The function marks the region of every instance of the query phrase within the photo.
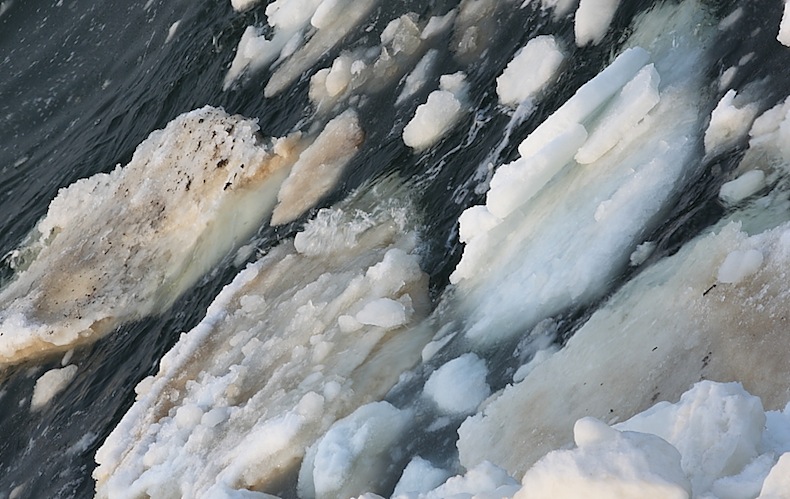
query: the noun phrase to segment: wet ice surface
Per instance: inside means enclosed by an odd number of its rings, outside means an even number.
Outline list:
[[[200,242],[212,247],[213,263],[198,266],[182,287],[162,278],[147,286],[152,305],[129,310],[107,340],[37,367],[17,367],[1,397],[41,421],[24,457],[43,447],[63,416],[90,384],[104,351],[140,352],[123,383],[103,385],[126,397],[108,421],[70,436],[69,452],[100,463],[94,472],[100,496],[181,495],[334,497],[397,492],[402,497],[441,497],[460,492],[497,496],[644,492],[747,497],[782,489],[786,428],[782,314],[787,208],[784,97],[779,84],[769,92],[743,80],[763,53],[747,46],[726,57],[715,51],[741,30],[775,42],[782,12],[778,10],[757,33],[745,6],[708,14],[695,1],[655,9],[612,2],[464,2],[411,13],[408,6],[328,2],[235,2],[234,29],[203,38],[223,59],[211,69],[216,98],[251,115],[287,118],[258,121],[264,136],[287,137],[279,148],[293,166],[291,179],[267,188],[272,220],[232,199],[230,212],[255,218],[244,234],[228,238],[221,211],[197,210],[222,227]],[[173,48],[193,32],[189,15],[162,30],[163,43]],[[38,486],[17,469],[0,483],[15,494],[35,493]],[[37,248],[25,245],[13,258],[20,279],[35,266]],[[172,230],[133,233],[142,242],[182,237]],[[91,488],[91,465],[62,473]],[[143,293],[120,289],[106,294],[113,304]],[[110,172],[75,183],[73,193],[116,174]],[[507,85],[529,76],[530,91],[515,95]],[[51,204],[79,216],[65,195]],[[81,239],[72,229],[49,231],[44,235]],[[545,62],[536,72],[515,54]],[[115,195],[85,194],[111,206]],[[703,452],[713,440],[722,444],[714,456]],[[395,171],[403,179],[382,181],[381,173]],[[223,199],[235,180],[222,177]],[[110,223],[114,231],[127,225],[123,216]],[[744,385],[700,383],[700,377]],[[640,412],[632,426],[615,424]],[[139,341],[139,326],[154,340]],[[34,295],[16,292],[22,304]]]

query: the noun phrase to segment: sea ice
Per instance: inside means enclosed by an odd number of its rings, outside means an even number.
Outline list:
[[[777,36],[777,40],[781,43],[786,46],[790,46],[790,1],[785,0],[784,5],[783,14],[780,22],[779,31]]]
[[[581,47],[589,44],[596,45],[601,41],[606,33],[611,22],[620,3],[620,0],[581,0],[575,14],[574,23],[574,29],[576,40],[576,44]]]
[[[272,492],[271,487],[303,459],[305,453],[332,425],[355,409],[384,396],[402,373],[419,361],[422,348],[431,337],[428,328],[415,327],[428,312],[427,276],[418,268],[416,227],[409,222],[417,218],[394,182],[385,180],[331,209],[320,210],[292,242],[286,241],[246,268],[217,296],[200,324],[185,334],[161,362],[158,374],[138,385],[138,399],[96,454],[97,497],[194,496],[247,489]],[[321,498],[345,491],[362,492],[360,483],[374,483],[382,471],[373,467],[376,455],[388,447],[387,430],[396,434],[395,421],[410,419],[392,407],[362,410],[332,429],[305,462],[316,460],[317,471],[309,470],[312,485],[306,487]],[[349,444],[343,462],[331,451],[339,444]],[[391,413],[395,419],[381,419]]]
[[[466,414],[474,412],[477,408],[491,393],[486,378],[488,371],[484,361],[472,353],[467,353],[448,362],[432,373],[424,386],[424,394],[434,401],[442,413],[455,414]]]
[[[403,130],[403,139],[407,146],[419,151],[433,145],[447,133],[459,120],[465,111],[463,102],[465,98],[466,86],[462,72],[452,75],[443,75],[440,79],[440,89],[429,94],[426,102],[418,107],[413,118],[408,123]]]
[[[70,365],[60,369],[53,369],[46,372],[36,381],[31,400],[31,409],[34,410],[40,409],[51,401],[50,400],[67,387],[74,378],[78,369],[76,365]]]
[[[220,109],[207,107],[176,117],[165,129],[154,132],[139,145],[128,165],[78,181],[60,191],[30,236],[28,245],[17,251],[30,266],[18,269],[14,280],[0,292],[0,363],[15,362],[49,351],[65,350],[108,333],[119,324],[164,311],[211,267],[254,231],[273,207],[276,192],[295,158],[296,139],[261,140],[255,121],[229,115]]]
[[[753,103],[737,106],[733,103],[737,96],[735,90],[728,90],[711,113],[710,123],[705,133],[704,142],[706,153],[711,155],[733,145],[742,138],[746,136],[758,112],[758,107]]]
[[[535,96],[555,78],[564,60],[564,55],[555,38],[550,35],[541,35],[532,39],[521,49],[516,53],[503,72],[497,79],[497,93],[501,104],[516,106],[520,103]]]

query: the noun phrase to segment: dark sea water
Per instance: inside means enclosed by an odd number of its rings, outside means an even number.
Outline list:
[[[327,119],[316,116],[307,96],[309,77],[334,59],[342,49],[374,45],[387,22],[404,13],[442,15],[458,2],[401,0],[379,3],[362,24],[279,96],[264,98],[263,88],[271,73],[265,70],[248,76],[225,92],[221,86],[245,26],[263,21],[266,1],[244,13],[235,12],[228,1],[169,1],[3,0],[0,9],[0,256],[18,247],[62,187],[129,161],[136,146],[153,130],[162,128],[179,114],[210,104],[258,120],[263,136],[281,136]],[[401,140],[402,129],[432,88],[428,84],[403,106],[393,106],[402,81],[398,78],[357,105],[366,140],[337,187],[319,205],[330,206],[370,179],[393,174],[413,181],[416,201],[425,218],[423,268],[429,274],[432,297],[439,297],[464,249],[458,240],[457,218],[465,208],[483,202],[486,178],[480,174],[482,164],[500,165],[517,157],[516,146],[524,137],[610,61],[610,55],[623,42],[634,17],[654,4],[649,0],[624,1],[604,41],[595,47],[575,48],[572,18],[554,19],[536,7],[517,8],[503,0],[488,21],[486,48],[464,62],[452,57],[450,32],[431,40],[429,47],[439,49],[441,63],[432,71],[436,76],[462,70],[468,73],[470,112],[438,145],[416,155]],[[77,348],[71,362],[80,368],[74,381],[39,412],[28,408],[34,382],[43,372],[60,366],[62,354],[5,368],[0,383],[0,498],[24,483],[23,498],[92,497],[94,453],[134,400],[134,386],[143,378],[157,372],[158,362],[183,332],[197,324],[216,295],[239,271],[228,257],[162,315],[123,325],[97,343]],[[706,2],[719,18],[741,6],[745,14],[737,29],[721,32],[706,58],[707,108],[711,111],[723,94],[714,83],[724,70],[752,52],[753,56],[730,85],[739,91],[759,82],[760,109],[768,109],[790,93],[790,50],[775,41],[782,5],[778,0]],[[720,186],[743,154],[744,142],[703,162],[702,144],[696,145],[699,166],[645,239],[659,243],[648,264],[675,252],[681,245],[721,218],[727,211],[716,198]],[[550,33],[567,42],[569,66],[542,98],[530,118],[512,129],[511,140],[502,147],[510,117],[499,108],[493,82],[520,47],[537,34]],[[504,387],[513,373],[512,342],[490,353],[490,365],[501,366],[488,377],[493,390]],[[315,210],[278,229],[263,225],[255,236],[259,253],[294,234]],[[442,434],[419,437],[407,452],[453,453],[455,425]],[[598,305],[589,303],[565,311],[559,321],[564,342]],[[636,271],[628,267],[609,285],[608,296],[631,278]],[[414,396],[405,383],[388,399],[404,405]],[[14,276],[6,260],[0,269],[3,282]],[[451,348],[433,360],[437,363],[454,355]],[[168,29],[178,20],[177,31],[168,39]]]

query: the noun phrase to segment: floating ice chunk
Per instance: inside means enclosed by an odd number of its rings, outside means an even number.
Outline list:
[[[442,75],[442,89],[432,92],[425,103],[418,107],[413,118],[405,127],[403,131],[403,139],[406,145],[416,150],[422,150],[434,144],[446,134],[459,120],[465,111],[461,101],[465,96],[466,85],[462,72],[454,75]]]
[[[316,28],[321,29],[329,27],[337,21],[337,17],[342,10],[351,0],[323,0],[318,6],[310,20],[311,25]]]
[[[710,156],[734,144],[739,140],[746,136],[758,112],[758,107],[753,103],[736,108],[734,101],[737,96],[735,90],[730,89],[721,99],[711,114],[710,123],[704,135],[705,152]]]
[[[305,43],[292,53],[276,70],[264,88],[264,95],[268,98],[275,96],[286,88],[319,60],[329,50],[333,47],[358,25],[367,15],[375,4],[375,0],[358,0],[354,1],[343,1],[327,4],[328,11],[319,18],[318,22],[322,27]],[[311,3],[305,14],[310,13],[308,19],[316,13],[322,4],[319,0],[313,0],[318,3]],[[273,40],[277,40],[277,33]],[[284,34],[290,32],[283,30]]]
[[[352,110],[348,110],[331,120],[310,146],[300,154],[287,179],[283,182],[277,195],[278,203],[272,213],[271,224],[278,225],[292,221],[314,205],[334,187],[344,171],[345,167],[356,154],[365,136],[359,125],[356,113]]]
[[[541,7],[543,10],[554,9],[554,17],[559,18],[569,13],[576,4],[578,0],[541,0]],[[525,0],[522,6],[528,4],[531,0]]]
[[[577,46],[583,46],[589,44],[596,45],[602,40],[607,31],[621,0],[581,0],[575,14],[574,23],[574,29]]]
[[[256,122],[207,107],[179,116],[161,130],[154,132],[138,146],[129,165],[76,182],[60,191],[33,233],[38,239],[32,246],[38,253],[28,268],[16,274],[16,279],[0,292],[0,362],[18,361],[45,351],[67,350],[77,344],[96,339],[123,322],[158,313],[166,309],[203,274],[254,231],[273,207],[275,194],[292,163],[294,140],[261,141]]]
[[[158,373],[139,384],[137,400],[96,454],[96,497],[210,497],[212,493],[234,494],[236,488],[272,489],[331,425],[358,407],[380,398],[397,382],[401,373],[415,364],[432,333],[429,329],[413,327],[429,312],[428,277],[419,269],[413,221],[417,218],[394,182],[384,181],[375,188],[368,187],[336,208],[322,210],[304,226],[301,253],[287,240],[239,273],[211,304],[203,321],[183,336],[162,359]],[[384,434],[378,425],[394,432],[391,422],[370,423],[363,421],[352,429],[361,453],[358,462],[347,462],[355,470],[372,466],[378,452],[390,444],[377,439]],[[387,321],[387,328],[360,323],[353,316],[373,315],[371,322]],[[320,485],[328,488],[333,476],[321,475]],[[374,484],[381,470],[371,470]],[[331,463],[331,452],[320,454]],[[364,478],[355,471],[350,476]]]
[[[381,45],[389,48],[390,55],[394,56],[402,53],[407,54],[411,54],[415,52],[421,43],[420,35],[420,31],[416,23],[417,19],[416,14],[409,13],[392,20],[385,28],[380,35]]]
[[[31,400],[31,409],[35,410],[39,409],[48,404],[50,400],[67,387],[74,378],[78,369],[76,365],[70,365],[60,369],[53,369],[46,372],[36,381]]]
[[[270,40],[265,37],[262,29],[251,25],[245,29],[237,46],[236,53],[223,82],[223,89],[227,90],[245,71],[254,72],[265,67],[277,58],[293,35],[289,33],[278,33]]]
[[[238,12],[243,12],[250,9],[261,0],[231,0],[231,4],[234,10]]]
[[[644,433],[618,431],[593,418],[582,418],[574,425],[574,437],[578,448],[571,450],[552,451],[536,463],[523,477],[521,491],[513,498],[563,498],[594,497],[643,498],[690,498],[691,487],[681,468],[681,457],[677,450],[661,438]]]
[[[175,22],[169,27],[167,36],[165,42],[166,43],[168,43],[174,36],[177,32],[181,21],[180,20]]]
[[[719,192],[719,198],[724,202],[731,205],[735,204],[753,195],[766,187],[765,173],[761,170],[753,170],[744,173],[737,178],[722,185]]]
[[[540,125],[519,145],[518,150],[521,156],[525,158],[532,156],[544,146],[552,137],[560,134],[570,126],[574,124],[585,124],[585,120],[605,103],[636,75],[648,61],[650,57],[648,52],[639,47],[633,47],[624,51],[605,69],[584,85],[564,104]]]
[[[466,243],[472,241],[478,234],[485,234],[502,222],[502,220],[493,215],[486,206],[479,205],[471,207],[463,211],[459,218],[459,241]],[[508,166],[508,164],[500,168],[500,171]]]
[[[472,353],[467,353],[448,362],[431,374],[424,387],[424,393],[434,401],[442,412],[450,414],[466,414],[474,412],[479,405],[491,394],[490,389],[486,381],[488,371],[484,361]]]
[[[387,478],[384,470],[391,464],[390,447],[400,439],[410,420],[410,413],[400,410],[385,402],[375,402],[361,407],[345,418],[335,423],[318,442],[308,449],[299,473],[298,491],[301,498],[317,498],[352,497],[366,491],[378,489]]]
[[[530,40],[523,48],[518,51],[502,73],[497,79],[497,93],[499,97],[499,102],[506,105],[516,106],[521,102],[533,97],[555,78],[564,59],[564,55],[554,37],[550,35],[540,35]]]
[[[322,0],[276,0],[267,5],[265,12],[270,26],[279,28],[284,30],[293,31],[300,29],[308,23],[322,3]]]
[[[571,124],[564,132],[556,136],[534,155],[500,167],[490,182],[490,188],[486,197],[486,206],[493,216],[499,219],[503,219],[534,196],[542,189],[569,163],[588,137],[587,130],[580,124]]]
[[[784,5],[783,13],[779,28],[779,31],[777,36],[777,40],[781,43],[786,46],[790,46],[790,1],[785,0]]]
[[[429,19],[422,31],[420,35],[421,39],[426,40],[449,29],[452,25],[456,17],[457,13],[457,9],[453,9],[442,16],[434,16]]]
[[[717,280],[722,283],[738,283],[759,270],[763,263],[763,253],[757,249],[750,249],[746,250],[736,250],[729,253],[724,260],[718,270]]]
[[[743,7],[738,7],[732,12],[721,20],[718,25],[718,29],[721,31],[727,30],[733,27],[743,16]]]
[[[407,322],[409,313],[402,303],[388,298],[382,298],[368,303],[355,315],[355,319],[362,324],[386,328],[391,328],[399,326]]]
[[[627,136],[634,133],[636,126],[660,101],[658,87],[660,79],[653,63],[642,68],[623,88],[599,119],[586,142],[579,150],[575,157],[576,161],[582,164],[588,164],[597,160]]]
[[[718,86],[719,90],[722,91],[730,87],[738,71],[738,67],[732,66],[725,70],[721,75],[719,79]]]
[[[353,61],[347,56],[342,56],[335,59],[329,72],[327,75],[325,85],[330,96],[336,96],[345,91],[351,79],[351,65]]]
[[[411,498],[420,494],[426,493],[442,484],[450,476],[449,472],[443,469],[435,467],[428,461],[418,456],[412,459],[403,471],[400,479],[395,487],[392,498],[404,499]]]

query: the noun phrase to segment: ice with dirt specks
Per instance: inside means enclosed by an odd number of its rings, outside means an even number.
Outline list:
[[[66,350],[109,333],[116,325],[164,311],[187,289],[245,238],[249,237],[273,208],[275,196],[293,161],[294,139],[260,140],[258,123],[209,106],[181,115],[140,143],[128,165],[81,180],[59,191],[42,220],[30,234],[27,244],[15,252],[19,259],[32,262],[16,271],[15,279],[0,292],[0,363],[16,362],[47,352]]]

